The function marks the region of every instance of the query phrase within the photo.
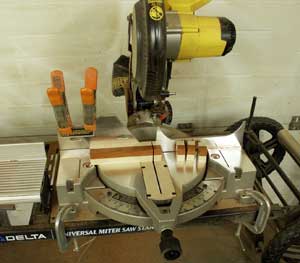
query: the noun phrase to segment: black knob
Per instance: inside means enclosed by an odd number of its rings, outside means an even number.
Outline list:
[[[181,256],[182,252],[181,246],[179,240],[173,236],[173,231],[169,230],[166,230],[161,233],[161,237],[160,248],[162,254],[166,260],[172,261],[177,259]]]

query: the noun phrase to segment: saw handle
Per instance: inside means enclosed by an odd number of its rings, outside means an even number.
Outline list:
[[[81,89],[81,95],[83,107],[84,123],[84,129],[89,132],[94,132],[96,129],[96,94],[98,78],[98,73],[96,69],[94,68],[89,68],[86,70],[85,77],[85,87]]]
[[[58,70],[51,72],[51,77],[52,87],[47,90],[48,97],[51,104],[54,110],[55,115],[59,130],[60,134],[63,136],[68,136],[72,135],[72,123],[69,111],[65,94],[65,86],[63,72]]]

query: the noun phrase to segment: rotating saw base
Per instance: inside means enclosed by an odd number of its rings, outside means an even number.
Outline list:
[[[141,226],[152,226],[153,223],[151,217],[146,214],[146,213],[139,203],[138,199],[130,196],[124,195],[109,188],[103,189],[90,189],[85,191],[85,195],[89,205],[90,210],[97,214],[101,213],[107,217],[126,224],[131,224]],[[209,180],[201,182],[198,186],[183,195],[183,202],[177,220],[178,224],[184,223],[193,219],[201,215],[211,209],[217,202],[220,199],[224,184],[223,179],[218,179],[214,180]],[[168,207],[162,207],[162,213],[169,213]]]

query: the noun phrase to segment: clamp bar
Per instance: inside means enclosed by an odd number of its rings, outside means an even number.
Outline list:
[[[84,121],[84,129],[89,132],[94,132],[96,129],[96,94],[98,77],[98,73],[96,69],[94,68],[89,68],[86,70],[85,77],[85,87],[81,89],[81,95],[83,107]]]
[[[262,234],[264,231],[267,225],[271,212],[271,206],[269,200],[261,193],[257,191],[251,190],[244,190],[239,192],[240,196],[243,197],[249,197],[256,201],[260,207],[259,210],[256,220],[254,224],[246,223],[244,223],[245,227],[250,231],[255,234]]]
[[[58,246],[60,251],[63,252],[67,251],[69,247],[70,243],[70,240],[66,238],[65,231],[64,221],[67,216],[72,213],[75,213],[77,208],[75,205],[67,205],[69,206],[62,207],[59,212],[56,218],[55,223],[55,233],[57,241]]]
[[[63,72],[58,70],[51,72],[51,75],[52,87],[47,90],[48,97],[53,108],[59,129],[60,134],[63,136],[68,136],[72,135],[72,123],[68,108],[67,103],[65,92],[65,85],[64,81]]]

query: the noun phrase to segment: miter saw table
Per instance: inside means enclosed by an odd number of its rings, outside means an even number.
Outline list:
[[[15,242],[39,240],[44,240],[48,239],[52,240],[57,238],[56,234],[55,223],[59,214],[59,203],[57,199],[59,188],[58,175],[60,155],[58,142],[47,143],[47,165],[46,169],[50,184],[51,192],[51,203],[42,205],[38,204],[35,205],[29,226],[18,226],[13,227],[6,225],[2,220],[0,230],[0,242]],[[83,204],[76,215],[68,218],[64,218],[64,225],[66,236],[70,238],[93,236],[99,236],[126,233],[134,233],[154,230],[154,226],[135,226],[127,224],[118,223],[96,212],[94,213]],[[187,223],[177,226],[183,228],[198,224],[217,223],[221,224],[225,221],[230,221],[237,224],[237,226],[248,224],[256,220],[259,209],[259,205],[254,203],[241,203],[239,199],[229,197],[220,201],[201,216]],[[98,129],[95,135],[98,139],[108,134],[117,139],[124,139],[132,136],[124,126],[115,118],[100,118],[97,122]],[[271,205],[272,215],[272,219],[283,218],[292,208],[284,208],[277,205]],[[256,178],[256,189],[266,194]],[[242,249],[244,249],[242,240],[240,237],[240,226],[235,234],[241,241]],[[172,133],[170,137],[183,135],[180,133]],[[115,196],[117,201],[121,200],[120,196]],[[229,135],[219,135],[214,138],[217,138]],[[220,153],[220,159],[224,157]],[[67,244],[69,244],[69,240],[65,240]]]
[[[30,225],[26,226],[11,227],[6,226],[2,223],[0,230],[2,241],[20,241],[40,239],[55,239],[54,223],[58,213],[58,202],[54,193],[52,193],[51,210],[47,213],[40,209],[40,205],[36,204],[32,215]],[[79,214],[75,217],[65,220],[65,225],[67,232],[72,231],[69,236],[88,236],[119,233],[126,232],[135,232],[153,230],[153,227],[130,227],[110,220],[104,216],[100,216],[92,213],[83,207]],[[201,217],[191,222],[197,223],[210,218],[215,219],[227,219],[237,221],[243,220],[250,221],[255,219],[258,209],[257,204],[241,204],[235,199],[228,198],[214,206]],[[97,137],[109,134],[116,138],[127,138],[132,136],[127,129],[115,118],[102,118],[98,120]],[[47,170],[53,192],[57,181],[57,177],[59,157],[59,150],[57,142],[47,144]]]

